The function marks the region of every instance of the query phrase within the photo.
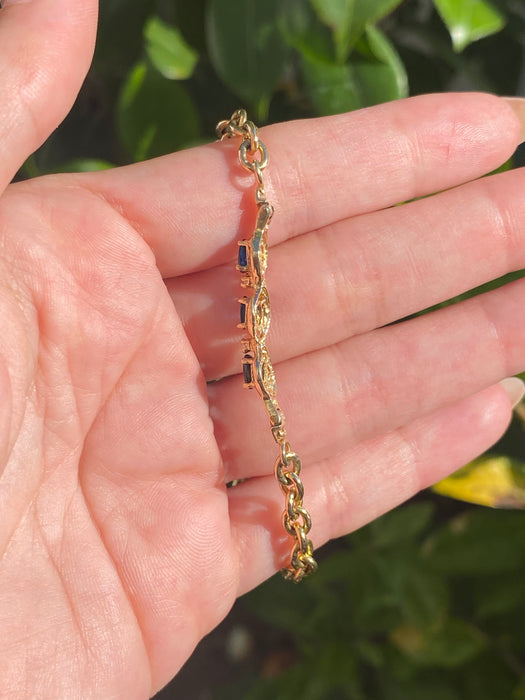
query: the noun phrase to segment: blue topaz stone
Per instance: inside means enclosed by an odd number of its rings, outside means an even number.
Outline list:
[[[247,249],[246,245],[243,244],[239,246],[238,259],[238,267],[241,268],[246,268],[248,263],[247,256]]]
[[[244,383],[247,384],[252,384],[252,367],[250,363],[248,362],[244,362],[243,365],[243,373]]]

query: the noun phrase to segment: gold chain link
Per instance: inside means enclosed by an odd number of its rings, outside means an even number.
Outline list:
[[[241,272],[241,285],[250,290],[250,294],[239,299],[241,306],[241,322],[238,326],[248,332],[242,340],[244,387],[255,388],[261,396],[270,420],[272,434],[281,452],[275,463],[275,476],[285,496],[285,507],[282,518],[285,531],[294,538],[289,566],[281,572],[286,579],[298,582],[318,568],[313,555],[313,546],[308,534],[311,528],[311,518],[303,503],[304,488],[300,477],[301,463],[297,454],[293,452],[287,438],[284,415],[276,400],[275,376],[265,341],[270,325],[270,303],[265,281],[268,253],[267,232],[274,209],[266,199],[262,171],[267,167],[269,159],[266,146],[260,141],[257,128],[254,123],[248,120],[246,110],[236,110],[229,120],[220,121],[216,128],[218,139],[240,137],[239,158],[241,165],[254,175],[256,183],[255,199],[257,206],[257,217],[255,230],[251,238],[240,241],[237,269]]]

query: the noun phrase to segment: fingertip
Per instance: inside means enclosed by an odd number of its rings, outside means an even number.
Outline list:
[[[437,141],[441,138],[445,147],[445,152],[449,166],[461,163],[473,172],[476,168],[481,175],[497,168],[511,156],[520,142],[520,126],[515,112],[502,98],[487,93],[473,92],[464,93],[422,96],[422,99],[435,99],[434,112],[434,124],[441,124],[441,131],[437,128],[434,134],[429,134],[429,138]],[[439,143],[435,143],[435,148],[439,148]]]
[[[516,122],[514,125],[514,130],[518,132],[518,142],[521,143],[525,142],[525,98],[515,97],[504,97],[500,99],[510,111],[511,118]]]
[[[504,390],[508,397],[512,408],[514,408],[521,402],[525,395],[525,383],[518,377],[509,377],[500,381],[500,385]]]

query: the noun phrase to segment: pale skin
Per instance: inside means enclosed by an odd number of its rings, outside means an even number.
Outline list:
[[[224,618],[235,599],[286,564],[290,542],[281,529],[282,496],[272,474],[276,452],[258,396],[241,389],[236,297],[241,293],[234,264],[238,239],[251,235],[253,183],[238,167],[235,143],[214,144],[134,166],[96,174],[55,176],[8,185],[18,168],[60,122],[72,104],[91,60],[96,24],[95,0],[32,0],[1,9],[0,134],[0,510],[0,698],[149,698],[175,674],[201,638]],[[504,162],[520,142],[520,121],[505,101],[487,95],[444,95],[417,98],[337,117],[271,126],[260,131],[272,157],[265,174],[268,199],[275,205],[268,277],[273,313],[270,347],[292,446],[302,457],[306,504],[315,522],[311,534],[316,546],[363,525],[483,452],[504,433],[522,385],[499,381],[525,369],[525,283],[520,281],[459,305],[394,325],[387,325],[525,264],[525,175],[519,171],[478,179]],[[397,208],[392,205],[436,192],[442,193]],[[224,483],[241,477],[249,480],[228,491]]]

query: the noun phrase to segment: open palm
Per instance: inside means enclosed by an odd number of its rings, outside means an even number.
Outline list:
[[[0,426],[0,500],[3,524],[0,547],[0,696],[8,698],[147,698],[170,679],[203,636],[224,617],[236,596],[261,582],[284,564],[290,544],[280,529],[281,495],[271,475],[275,451],[259,401],[241,388],[235,297],[240,291],[233,265],[237,239],[250,235],[253,222],[251,182],[238,168],[234,144],[215,144],[127,168],[96,174],[54,176],[7,186],[14,172],[66,113],[89,62],[96,13],[95,1],[42,0],[1,9],[0,38],[8,59],[0,80],[0,94],[11,118],[0,123],[2,153],[0,215]],[[515,383],[504,389],[496,382],[525,368],[525,286],[518,282],[459,305],[394,325],[389,324],[525,264],[524,176],[518,171],[468,183],[504,162],[518,144],[519,122],[504,102],[486,95],[425,97],[328,119],[269,127],[261,133],[272,156],[266,194],[276,208],[268,282],[275,314],[270,341],[292,443],[303,459],[307,505],[313,516],[315,545],[365,523],[486,449],[506,429]],[[400,207],[391,205],[459,185],[450,191]],[[224,484],[235,478],[247,480],[229,491]]]

